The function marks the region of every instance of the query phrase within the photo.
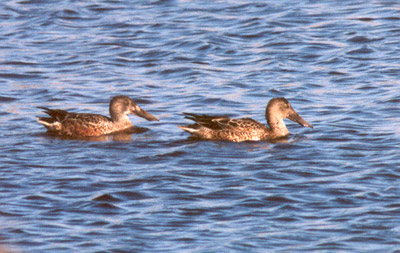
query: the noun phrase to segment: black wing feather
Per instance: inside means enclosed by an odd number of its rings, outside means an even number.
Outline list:
[[[44,107],[37,107],[41,109],[42,109],[44,113],[48,114],[51,118],[57,121],[61,121],[64,120],[69,113],[67,111],[58,109],[51,109]]]
[[[197,124],[210,129],[217,130],[222,130],[228,128],[230,124],[231,120],[229,117],[223,116],[211,116],[202,114],[202,115],[190,113],[183,113],[185,116],[185,118],[196,122]]]

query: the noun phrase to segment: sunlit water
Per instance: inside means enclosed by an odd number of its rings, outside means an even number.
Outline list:
[[[400,249],[400,5],[395,1],[271,1],[256,3],[249,1],[44,1],[22,0],[0,2],[0,136],[0,241],[4,249],[20,252],[96,252],[175,251],[200,252],[332,251],[393,252]],[[291,136],[285,143],[251,142],[238,143],[195,141],[176,126],[188,123],[181,113],[191,112],[250,117],[265,123],[264,111],[269,98],[285,96],[301,116],[313,125],[315,129],[303,128],[287,120]],[[160,122],[151,122],[132,116],[135,125],[149,129],[132,135],[112,136],[95,140],[74,140],[49,136],[35,118],[43,115],[37,105],[76,111],[108,114],[108,100],[118,94],[128,95],[146,110],[160,118]]]

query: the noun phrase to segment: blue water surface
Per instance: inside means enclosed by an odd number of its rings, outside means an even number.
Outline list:
[[[136,1],[12,0],[0,2],[0,204],[0,251],[19,252],[333,252],[396,252],[400,246],[400,7],[397,1],[158,1]],[[181,112],[220,114],[236,117],[250,117],[264,123],[264,107],[272,97],[286,97],[301,116],[313,125],[315,129],[305,128],[286,120],[291,136],[286,142],[214,142],[194,140],[176,126],[190,123]],[[148,130],[130,135],[106,137],[94,140],[67,139],[49,135],[35,118],[43,115],[38,106],[108,115],[109,98],[121,94],[128,95],[146,110],[159,118],[160,122],[151,122],[132,116],[133,123]]]

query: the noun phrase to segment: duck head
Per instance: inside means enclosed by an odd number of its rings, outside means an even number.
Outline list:
[[[282,119],[288,118],[288,119],[297,123],[304,127],[308,127],[313,128],[313,126],[301,117],[292,107],[288,100],[282,97],[280,98],[274,98],[270,100],[267,106],[266,111],[266,118],[271,128],[272,128],[276,125],[284,124]]]
[[[132,99],[127,96],[119,95],[121,96],[116,96],[112,98],[109,109],[110,115],[113,121],[118,121],[122,118],[127,117],[128,114],[133,114],[140,117],[147,119],[145,120],[154,121],[159,121],[156,117],[149,113],[144,110],[135,103]]]

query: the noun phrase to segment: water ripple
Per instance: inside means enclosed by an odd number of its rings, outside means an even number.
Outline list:
[[[2,196],[0,250],[45,252],[64,251],[199,251],[357,251],[361,249],[388,252],[397,251],[400,203],[398,199],[400,177],[398,148],[400,144],[399,91],[398,9],[395,2],[374,2],[356,1],[340,4],[333,2],[242,2],[129,1],[73,2],[23,0],[0,3],[0,53],[1,111],[0,183]],[[288,140],[277,142],[252,142],[236,143],[197,141],[176,126],[188,123],[182,112],[203,113],[253,118],[265,124],[264,111],[270,97],[287,97],[298,113],[314,125],[315,129],[306,129],[286,120],[291,135]],[[46,106],[80,112],[107,114],[110,97],[120,94],[127,94],[162,120],[154,123],[130,117],[139,130],[131,134],[82,139],[65,138],[49,135],[34,119],[41,114],[36,106]]]

